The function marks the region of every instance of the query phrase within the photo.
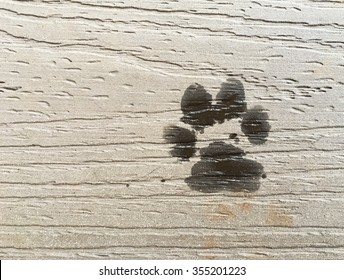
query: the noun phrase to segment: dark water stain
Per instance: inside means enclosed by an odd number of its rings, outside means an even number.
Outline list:
[[[192,130],[175,126],[166,127],[164,131],[164,137],[167,143],[175,144],[170,153],[173,157],[177,157],[182,160],[187,161],[196,154],[196,132],[203,133],[206,126],[212,126],[217,123],[221,124],[229,120],[237,118],[242,119],[241,124],[241,129],[248,139],[253,144],[262,144],[266,142],[270,128],[268,121],[268,114],[262,107],[257,106],[247,111],[247,106],[245,100],[245,93],[243,84],[238,80],[231,78],[222,84],[220,90],[215,99],[199,84],[195,84],[191,85],[186,89],[181,101],[181,109],[183,113],[182,122],[191,126]],[[244,158],[245,152],[236,146],[222,142],[213,142],[207,147],[200,150],[201,160],[192,167],[191,176],[185,179],[185,181],[191,189],[203,192],[216,192],[224,190],[231,191],[240,191],[253,192],[258,190],[260,186],[260,180],[266,178],[263,167],[260,163]],[[237,144],[239,140],[237,133],[231,133],[228,138]]]
[[[185,181],[191,189],[203,192],[216,192],[224,190],[233,191],[242,191],[253,192],[258,190],[260,186],[260,178],[265,177],[263,166],[259,163],[255,161],[243,158],[245,154],[243,150],[230,144],[227,144],[223,142],[213,142],[207,147],[200,150],[201,160],[192,167],[191,176],[185,179]]]
[[[177,157],[182,160],[187,160],[191,157],[195,155],[196,151],[196,136],[194,131],[191,131],[185,128],[180,127],[176,126],[169,126],[164,129],[163,136],[166,142],[171,144],[175,144],[170,153],[173,157]]]
[[[214,114],[212,104],[212,97],[204,88],[204,87],[198,84],[193,84],[188,87],[185,91],[181,101],[181,109],[184,115],[181,119],[181,121],[192,126],[197,131],[203,132],[205,126],[212,126],[215,122],[214,118]]]
[[[216,111],[215,117],[217,122],[222,123],[226,120],[228,120],[241,117],[243,113],[247,110],[245,99],[245,93],[243,84],[238,80],[232,78],[221,84],[221,88],[219,92],[216,97],[217,104],[215,105]]]
[[[259,145],[265,143],[266,141],[271,127],[268,121],[269,117],[266,111],[260,106],[255,106],[255,107],[247,111],[247,113],[243,115],[243,119],[241,124],[241,128],[243,132],[248,138],[251,144]]]

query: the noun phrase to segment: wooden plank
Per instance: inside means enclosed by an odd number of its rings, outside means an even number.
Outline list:
[[[343,50],[344,6],[342,1],[279,1],[259,0],[231,1],[205,0],[147,1],[69,0],[19,1],[3,0],[0,4],[0,168],[0,257],[4,259],[52,259],[143,258],[164,259],[191,258],[195,259],[232,258],[259,259],[340,259],[344,258],[344,174],[343,76],[344,72]],[[174,145],[164,140],[164,129],[172,125],[191,130],[191,126],[182,121],[181,101],[185,91],[191,84],[199,83],[214,98],[229,77],[243,83],[248,110],[260,105],[267,114],[271,128],[265,142],[255,146],[241,128],[241,117],[206,127],[203,133],[197,132],[196,155],[185,162],[170,155]],[[264,167],[265,178],[258,179],[260,188],[252,193],[223,190],[211,194],[190,189],[186,181],[196,163],[204,161],[200,153],[219,140],[245,151],[245,159],[258,162]]]

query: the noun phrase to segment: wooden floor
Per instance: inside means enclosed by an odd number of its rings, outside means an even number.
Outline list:
[[[0,8],[0,259],[312,259],[344,259],[344,0],[293,0],[289,1],[249,0],[236,1],[202,0],[146,1],[72,0],[1,0]],[[214,97],[227,78],[235,78],[243,83],[248,108],[261,105],[269,115],[270,133],[263,145],[253,145],[241,130],[239,120],[232,120],[206,128],[203,134],[198,133],[197,149],[203,148],[216,141],[232,143],[246,152],[246,158],[259,162],[263,166],[267,177],[260,180],[260,190],[251,193],[223,191],[208,193],[191,190],[184,180],[190,176],[192,166],[201,160],[199,154],[186,162],[170,156],[172,146],[163,139],[164,128],[173,125],[189,128],[179,120],[183,115],[180,102],[185,90],[192,84],[199,83]],[[235,132],[239,143],[229,138]]]

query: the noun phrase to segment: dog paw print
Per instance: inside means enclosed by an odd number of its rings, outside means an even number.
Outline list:
[[[181,108],[183,116],[180,120],[191,127],[189,129],[177,126],[169,126],[164,129],[164,137],[167,143],[174,144],[170,152],[171,155],[178,158],[183,161],[187,161],[199,151],[196,146],[198,133],[204,133],[205,128],[217,124],[221,124],[232,119],[241,119],[241,129],[252,145],[260,145],[266,142],[270,128],[268,121],[268,113],[260,106],[256,106],[251,109],[247,109],[243,84],[239,80],[233,79],[229,79],[223,83],[215,99],[208,93],[204,87],[199,84],[195,84],[191,85],[186,89],[181,101]],[[260,178],[266,178],[263,166],[258,162],[245,158],[245,152],[234,145],[220,141],[216,141],[199,150],[200,156],[200,161],[193,165],[190,176],[184,180],[191,189],[204,192],[215,192],[223,190],[234,191],[244,191],[253,192],[259,189],[260,185]],[[236,134],[233,133],[228,136],[237,143],[238,139]]]

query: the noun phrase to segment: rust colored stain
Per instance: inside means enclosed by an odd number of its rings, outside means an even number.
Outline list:
[[[213,209],[212,208],[211,213],[213,213],[210,218],[211,221],[218,223],[222,223],[229,220],[236,218],[236,214],[233,211],[230,206],[222,204],[220,204],[216,206],[215,210]]]
[[[293,216],[289,213],[288,213],[287,209],[281,207],[275,206],[270,209],[269,211],[266,220],[266,224],[269,226],[274,226],[289,227],[293,226]]]
[[[218,245],[214,236],[206,236],[204,239],[204,247],[208,249],[213,249],[217,247],[218,247]]]
[[[210,216],[210,220],[213,222],[217,223],[221,223],[233,221],[238,218],[242,219],[243,218],[248,215],[252,214],[254,206],[255,205],[248,201],[244,202],[243,202],[232,205],[220,204],[211,207],[211,211],[208,211],[213,214]]]
[[[248,202],[246,202],[238,204],[238,208],[241,212],[246,213],[248,213],[252,211],[253,207],[253,205],[252,204]]]
[[[217,212],[220,214],[225,216],[229,218],[236,218],[236,215],[229,206],[222,204],[221,203],[218,207]]]
[[[217,259],[217,257],[212,255],[203,255],[205,256],[201,256],[201,259],[209,260],[213,260]]]

